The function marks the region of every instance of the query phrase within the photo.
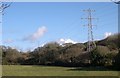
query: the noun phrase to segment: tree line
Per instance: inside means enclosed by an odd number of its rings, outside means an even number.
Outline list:
[[[120,69],[120,38],[119,40],[120,34],[116,34],[111,36],[110,36],[102,40],[96,41],[95,42],[97,46],[97,47],[90,52],[86,52],[87,50],[87,42],[85,43],[75,43],[77,44],[68,43],[61,45],[56,42],[53,42],[45,44],[43,47],[38,47],[32,51],[24,52],[19,51],[10,47],[2,46],[1,45],[0,50],[2,54],[2,64],[5,65],[17,65],[15,64],[22,65],[46,65],[63,66],[72,66],[76,67],[83,66],[103,66],[107,67],[111,66],[117,69]]]

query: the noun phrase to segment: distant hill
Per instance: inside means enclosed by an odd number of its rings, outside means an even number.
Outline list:
[[[89,42],[83,43],[77,43],[75,44],[69,43],[61,45],[58,43],[54,42],[45,44],[44,46],[40,47],[38,47],[32,51],[26,52],[28,53],[21,52],[18,50],[14,49],[10,47],[2,46],[0,47],[2,54],[2,60],[3,64],[21,64],[26,65],[24,64],[41,65],[52,65],[69,66],[82,66],[91,65],[95,65],[100,66],[98,65],[107,66],[111,66],[115,64],[120,64],[119,62],[120,48],[120,34],[114,34],[102,40],[96,41],[95,42],[97,47],[90,52],[87,52],[87,43]]]
[[[104,39],[97,42],[97,45],[101,45],[109,47],[109,49],[112,49],[110,50],[115,49],[116,49],[120,48],[120,34],[116,34],[112,35]]]

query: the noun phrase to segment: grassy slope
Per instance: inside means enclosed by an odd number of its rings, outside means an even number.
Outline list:
[[[74,70],[74,71],[70,69],[74,69],[75,68],[61,67],[47,66],[26,66],[22,65],[24,66],[16,65],[3,65],[3,74],[2,72],[3,76],[118,76],[119,73],[116,71],[86,71]]]

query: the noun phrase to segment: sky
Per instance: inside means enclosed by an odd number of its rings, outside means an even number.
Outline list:
[[[87,32],[88,31],[87,26],[83,26],[88,24],[88,21],[85,19],[80,19],[88,17],[88,13],[83,11],[88,9],[95,10],[95,12],[92,12],[92,17],[97,19],[93,19],[92,22],[93,26],[93,30],[94,40],[98,40],[103,39],[112,34],[114,34],[118,32],[118,5],[115,4],[111,2],[13,2],[9,8],[8,8],[4,11],[4,15],[2,17],[2,35],[0,35],[1,38],[2,36],[2,43],[0,43],[1,44],[6,46],[10,46],[17,49],[25,51],[29,50],[33,50],[35,48],[39,46],[43,46],[45,44],[49,42],[53,42],[55,41],[61,44],[64,43],[68,43],[70,42],[75,43],[79,43],[86,42],[88,37]],[[1,34],[1,30],[0,32]]]
[[[2,0],[0,1],[7,2],[107,2],[116,1],[120,1],[118,0]]]

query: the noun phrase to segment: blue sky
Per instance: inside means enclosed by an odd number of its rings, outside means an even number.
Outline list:
[[[87,20],[81,20],[81,18],[87,17],[87,13],[82,11],[90,8],[93,10],[95,10],[96,11],[92,13],[92,15],[94,18],[98,18],[97,20],[93,20],[93,25],[98,25],[93,28],[94,35],[94,39],[96,40],[105,38],[105,35],[110,35],[111,33],[113,34],[118,32],[118,7],[116,4],[108,2],[63,2],[18,2],[14,2],[10,7],[5,10],[3,18],[2,33],[2,44],[8,46],[15,47],[22,50],[27,50],[32,49],[38,46],[38,44],[41,45],[45,44],[45,43],[53,41],[57,41],[60,42],[60,40],[66,41],[65,40],[76,42],[83,42],[87,41],[87,28],[88,27],[82,26],[87,24]]]

